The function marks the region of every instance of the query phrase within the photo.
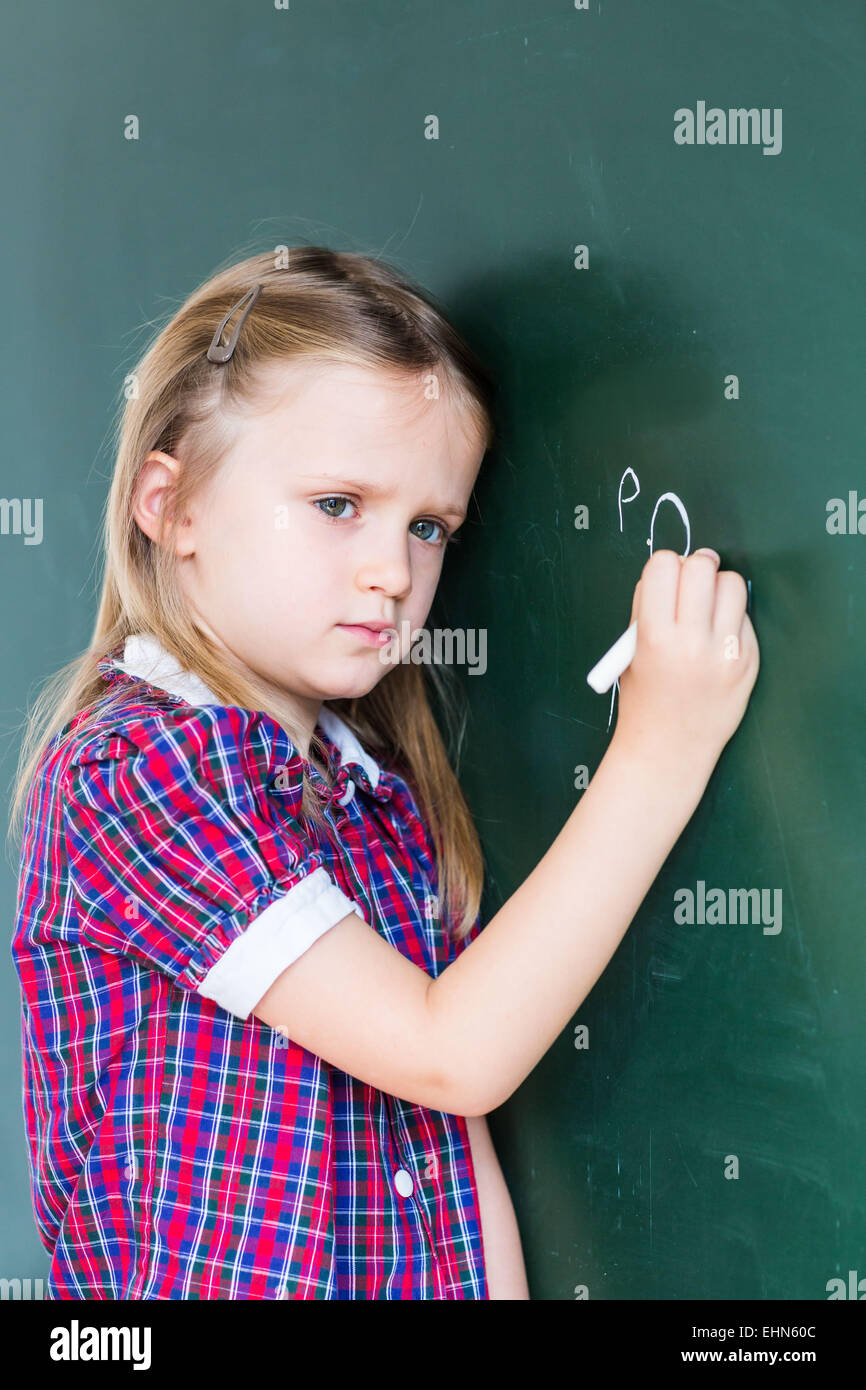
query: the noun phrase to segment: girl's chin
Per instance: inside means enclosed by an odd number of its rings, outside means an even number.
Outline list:
[[[359,698],[369,693],[392,668],[392,666],[375,661],[365,663],[367,669],[360,671],[333,673],[330,681],[322,682],[331,693],[325,698],[332,699],[346,699]]]

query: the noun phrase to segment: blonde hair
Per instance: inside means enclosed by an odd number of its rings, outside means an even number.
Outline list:
[[[199,286],[158,332],[128,379],[135,385],[120,406],[115,426],[116,460],[103,523],[104,579],[89,649],[49,678],[27,715],[12,800],[10,831],[17,834],[42,757],[54,737],[61,747],[71,719],[87,710],[75,732],[111,712],[114,703],[96,663],[134,632],[151,632],[184,668],[198,675],[223,704],[274,714],[275,686],[231,667],[193,619],[176,578],[173,538],[186,504],[217,470],[232,443],[227,412],[255,405],[259,368],[274,361],[313,358],[376,368],[410,377],[435,371],[448,397],[469,411],[488,450],[494,439],[494,379],[425,291],[377,258],[314,246],[302,246],[254,255],[220,270]],[[407,778],[434,840],[442,921],[461,940],[478,915],[484,879],[480,841],[431,708],[423,666],[400,662],[365,696],[328,702],[384,767],[391,766]],[[140,530],[132,512],[143,459],[156,449],[179,458],[182,466],[165,513],[165,544],[156,544]],[[260,283],[262,290],[241,328],[232,357],[222,365],[208,361],[207,351],[218,324],[244,294]],[[462,738],[453,674],[435,664],[427,668],[452,740]],[[320,804],[305,769],[302,802],[304,813],[322,824]],[[325,751],[314,734],[308,756],[324,761]],[[122,681],[116,693],[118,703],[139,691]]]

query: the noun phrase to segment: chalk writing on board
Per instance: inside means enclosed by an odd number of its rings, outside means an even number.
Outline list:
[[[658,497],[653,510],[650,525],[650,533],[647,542],[651,556],[653,552],[655,519],[661,502],[668,502],[676,507],[684,523],[686,534],[686,545],[682,555],[687,557],[690,547],[690,525],[688,515],[680,498],[674,492],[665,492]],[[632,503],[641,492],[639,480],[633,468],[628,466],[622,476],[618,488],[618,507],[620,532],[623,533],[623,503]],[[618,677],[614,682],[611,692],[611,702],[608,724],[608,731],[612,722],[614,706],[619,687]],[[630,473],[636,488],[629,496],[623,498],[623,484]]]
[[[628,474],[631,474],[635,484],[635,491],[628,497],[624,499],[627,503],[632,501],[640,494],[640,485],[636,474],[631,467],[628,467],[620,480],[618,491],[618,504],[620,532],[622,533],[623,529],[622,508],[622,492],[623,484]]]

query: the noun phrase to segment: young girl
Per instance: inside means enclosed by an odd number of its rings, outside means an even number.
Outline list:
[[[23,999],[24,1103],[36,1224],[51,1258],[49,1297],[121,1299],[527,1299],[518,1227],[483,1117],[511,1095],[567,1024],[611,957],[743,715],[759,666],[743,580],[706,551],[687,558],[656,551],[635,588],[638,652],[621,681],[617,730],[589,787],[533,873],[481,931],[481,849],[428,700],[443,672],[401,660],[392,639],[424,626],[450,538],[466,516],[479,466],[493,438],[491,378],[427,296],[376,260],[312,247],[292,250],[287,267],[262,254],[230,267],[200,286],[159,334],[131,376],[107,512],[104,586],[91,647],[42,693],[24,749],[14,810],[25,818],[14,950]]]

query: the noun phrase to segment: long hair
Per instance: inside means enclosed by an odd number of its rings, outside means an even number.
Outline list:
[[[221,465],[231,445],[228,411],[255,404],[258,369],[276,360],[295,361],[308,357],[401,372],[410,377],[434,371],[451,399],[472,413],[488,450],[495,437],[495,381],[427,292],[380,260],[312,245],[254,255],[220,270],[199,286],[157,333],[129,376],[115,425],[116,458],[103,521],[103,583],[89,648],[48,679],[27,715],[11,804],[10,833],[18,833],[33,779],[52,739],[61,747],[74,719],[76,734],[114,706],[96,663],[135,632],[151,632],[182,667],[198,675],[223,704],[274,714],[275,687],[232,666],[194,620],[177,579],[174,544],[154,544],[135,522],[133,507],[142,462],[153,449],[177,456],[182,466],[164,515],[167,538],[172,542],[186,505]],[[328,701],[379,762],[406,775],[434,839],[441,918],[461,940],[478,915],[483,884],[483,858],[478,836],[433,713],[430,694],[437,696],[451,741],[462,738],[461,714],[452,672],[401,661],[366,696]],[[221,365],[208,360],[207,353],[217,325],[243,295],[259,284],[264,288],[244,323],[231,358]],[[321,806],[305,769],[303,811],[321,824]],[[325,751],[314,733],[309,756],[322,759]],[[122,682],[117,692],[118,703],[139,690]]]

